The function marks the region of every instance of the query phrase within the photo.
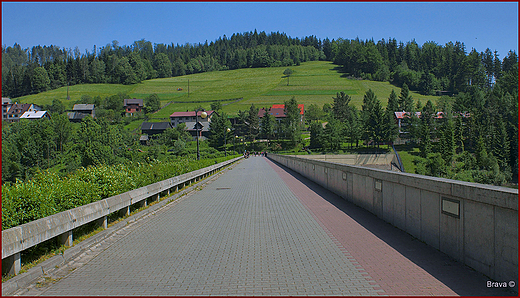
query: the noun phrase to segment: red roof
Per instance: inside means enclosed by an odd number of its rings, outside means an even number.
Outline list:
[[[402,119],[406,116],[408,119],[410,116],[409,117],[410,113],[411,112],[406,112],[402,111],[404,112],[394,112],[396,118],[398,119]],[[416,117],[420,118],[421,114],[421,112],[415,112]]]
[[[272,106],[271,109],[282,109],[282,111],[285,107],[285,105],[283,104],[276,104]],[[304,104],[298,104],[298,106],[300,110],[300,114],[303,115],[304,113]]]
[[[273,117],[281,118],[286,117],[284,109],[285,109],[285,105],[283,104],[275,104],[275,105],[268,109],[269,114],[275,116]],[[258,115],[261,119],[265,114],[266,110],[263,108],[259,110]],[[303,115],[304,113],[304,104],[298,104],[298,106],[300,110],[300,114]]]
[[[169,116],[172,118],[179,117],[195,117],[195,111],[190,111],[186,112],[175,112]],[[204,111],[209,115],[207,116],[211,115],[214,111],[212,110],[210,111]],[[200,111],[196,114],[200,117],[203,111]]]

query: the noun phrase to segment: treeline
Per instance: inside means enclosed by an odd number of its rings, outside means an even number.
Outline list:
[[[269,67],[298,65],[302,62],[326,58],[321,50],[321,41],[313,36],[300,39],[288,37],[285,33],[268,33],[255,31],[241,34],[233,34],[230,39],[225,36],[213,42],[194,45],[154,44],[143,39],[135,42],[129,46],[120,46],[117,40],[99,49],[95,47],[91,52],[81,53],[77,47],[73,50],[51,46],[36,46],[31,49],[23,49],[16,43],[13,47],[2,46],[2,96],[13,98],[70,85],[92,83],[135,84],[144,80],[213,71],[254,67]]]
[[[443,46],[430,41],[420,46],[413,40],[405,44],[394,39],[376,41],[355,39],[322,40],[312,36],[301,38],[292,38],[283,33],[260,33],[256,31],[234,34],[229,38],[224,35],[215,41],[195,44],[154,44],[143,39],[121,47],[117,41],[100,48],[94,47],[91,52],[81,53],[78,48],[73,50],[51,46],[36,46],[30,49],[22,49],[17,43],[13,47],[2,45],[2,96],[17,97],[75,84],[94,83],[134,84],[148,79],[169,77],[211,71],[256,67],[292,66],[306,61],[327,60],[339,65],[342,71],[353,77],[371,80],[388,81],[399,87],[406,83],[410,90],[432,95],[438,90],[457,94],[473,87],[488,89],[497,84],[511,94],[518,93],[518,55],[511,50],[502,60],[498,52],[487,49],[480,53],[473,49],[468,53],[463,42],[449,42]]]
[[[473,49],[468,54],[465,45],[460,42],[449,42],[443,46],[439,45],[432,41],[427,42],[420,46],[413,40],[405,44],[394,39],[376,41],[372,40],[363,41],[359,39],[351,40],[337,39],[329,44],[326,39],[323,43],[323,51],[325,55],[341,67],[344,72],[354,77],[358,77],[370,80],[389,81],[399,87],[406,83],[410,89],[426,95],[434,95],[436,90],[448,91],[454,94],[461,92],[467,92],[469,88],[491,89],[495,84],[500,84],[503,89],[511,94],[518,94],[518,57],[516,53],[511,51],[501,60],[497,51],[492,52],[489,48],[480,53]]]

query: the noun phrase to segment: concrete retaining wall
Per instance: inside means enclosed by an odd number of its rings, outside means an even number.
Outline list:
[[[497,281],[518,281],[518,190],[501,187],[405,173],[396,172],[308,159],[292,156],[269,154],[269,158],[295,171],[353,203],[373,213],[377,216],[452,257]]]
[[[128,214],[130,206],[134,204],[146,204],[148,199],[153,199],[158,200],[161,193],[169,193],[204,178],[242,158],[242,157],[233,159],[201,169],[174,177],[92,203],[56,214],[6,230],[2,231],[2,274],[17,274],[21,268],[21,264],[20,253],[25,250],[38,244],[53,238],[61,239],[61,243],[72,246],[72,230],[76,228],[94,221],[100,221],[106,229],[106,217],[112,213],[121,211]]]

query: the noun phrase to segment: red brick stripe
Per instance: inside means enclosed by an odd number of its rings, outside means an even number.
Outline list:
[[[327,200],[273,162],[268,160],[269,164],[316,219],[337,245],[354,264],[359,263],[359,271],[366,271],[367,279],[372,280],[386,292],[381,295],[434,295],[451,296],[457,294],[443,283],[404,256]],[[329,196],[336,196],[330,192]]]

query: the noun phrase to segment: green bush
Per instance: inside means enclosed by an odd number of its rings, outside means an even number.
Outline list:
[[[15,183],[5,183],[2,187],[2,229],[6,229],[87,204],[141,187],[176,176],[215,164],[231,158],[230,156],[225,159],[223,152],[208,150],[204,154],[209,158],[198,161],[182,158],[178,158],[168,161],[162,161],[154,160],[148,163],[132,162],[110,166],[106,165],[92,166],[80,169],[72,174],[62,177],[55,171],[49,170],[37,172],[32,180],[25,182],[19,180]]]

